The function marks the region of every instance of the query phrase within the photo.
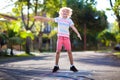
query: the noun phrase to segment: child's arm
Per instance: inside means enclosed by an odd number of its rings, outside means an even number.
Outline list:
[[[49,18],[40,16],[35,16],[35,18],[34,16],[35,20],[39,20],[45,22],[49,22],[50,21],[54,22],[54,19],[53,18]]]
[[[73,30],[77,35],[80,39],[81,41],[82,39],[78,31],[73,24],[71,27]]]

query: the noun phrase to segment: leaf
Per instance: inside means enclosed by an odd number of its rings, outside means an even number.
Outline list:
[[[109,8],[106,8],[106,10],[110,10],[109,11],[113,9]]]

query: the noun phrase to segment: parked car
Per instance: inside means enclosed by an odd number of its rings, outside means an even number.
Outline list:
[[[117,44],[114,48],[114,50],[120,51],[120,44]]]

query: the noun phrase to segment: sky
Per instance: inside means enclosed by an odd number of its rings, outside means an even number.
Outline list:
[[[107,21],[111,23],[114,22],[115,18],[115,16],[112,16],[115,14],[111,11],[107,11],[106,8],[110,8],[110,5],[109,0],[97,0],[97,4],[96,8],[99,10],[104,10],[108,18],[107,20],[109,20]],[[14,3],[9,0],[0,0],[0,5],[1,5],[0,9],[0,13],[8,13],[12,11],[12,8]],[[14,0],[14,1],[15,1],[16,0]]]
[[[110,0],[97,0],[97,4],[98,3],[96,7],[98,10],[104,10],[106,15],[107,15],[108,19],[107,18],[108,22],[110,22],[111,23],[115,21],[115,17],[113,11],[109,11],[105,9],[107,8],[111,8],[109,1]]]
[[[0,9],[0,13],[7,13],[12,11],[12,9],[11,9],[13,6],[13,2],[12,2],[9,0],[0,0],[0,5],[1,5]]]

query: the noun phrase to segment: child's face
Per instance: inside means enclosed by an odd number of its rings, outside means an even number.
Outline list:
[[[64,18],[67,18],[69,14],[69,10],[65,9],[63,9],[61,14],[62,14],[63,19]]]

